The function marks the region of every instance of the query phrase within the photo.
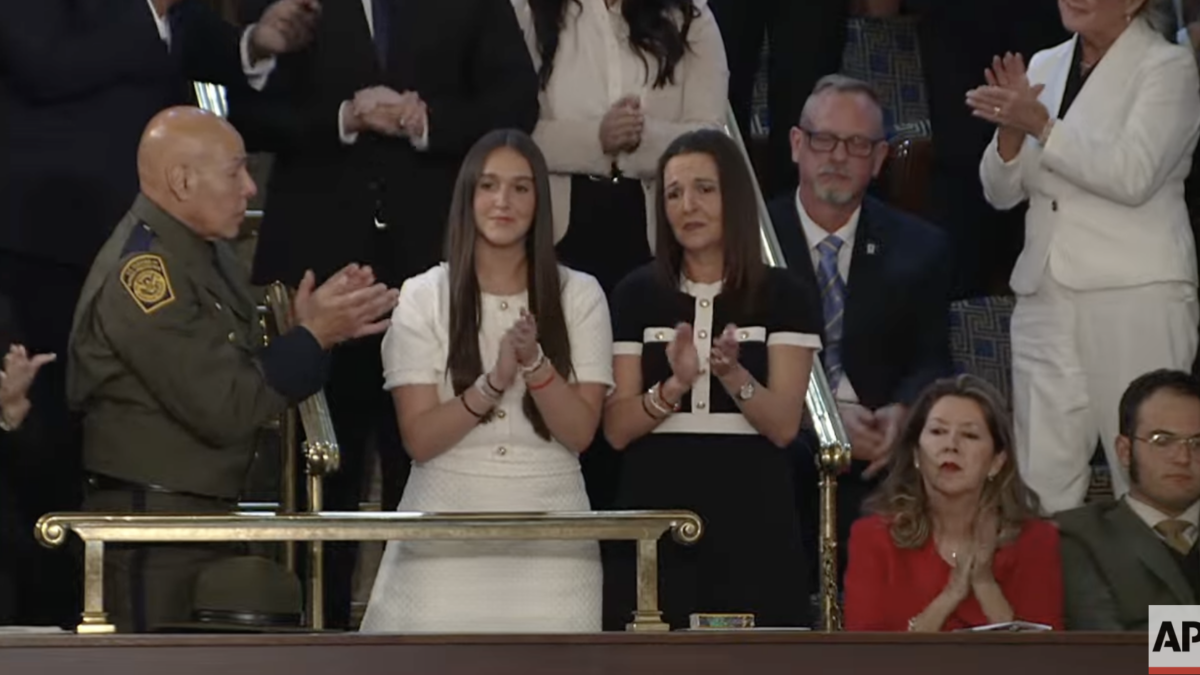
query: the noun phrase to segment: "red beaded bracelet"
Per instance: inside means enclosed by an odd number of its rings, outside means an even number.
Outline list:
[[[550,375],[542,382],[534,385],[528,385],[527,388],[530,391],[537,391],[547,387],[553,382],[557,374],[557,371],[552,371]]]

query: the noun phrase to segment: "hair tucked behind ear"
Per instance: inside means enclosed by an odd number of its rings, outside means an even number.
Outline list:
[[[644,65],[648,82],[652,80],[654,88],[661,88],[674,83],[676,68],[689,48],[688,39],[691,23],[700,13],[693,0],[621,0],[621,13],[629,29],[629,42]],[[564,30],[568,6],[572,2],[582,8],[581,0],[528,0],[532,11],[540,58],[539,79],[543,89],[548,85],[553,69],[553,63],[558,49],[560,34]],[[655,63],[655,73],[651,73],[651,58]]]
[[[475,243],[478,235],[474,211],[474,196],[488,158],[494,150],[505,147],[515,150],[528,161],[534,175],[536,195],[536,209],[533,222],[525,240],[528,279],[527,283],[529,307],[537,321],[539,341],[547,358],[565,379],[573,374],[569,339],[561,300],[562,288],[555,250],[547,164],[539,148],[527,134],[518,130],[497,130],[483,136],[468,153],[462,164],[453,195],[447,234],[447,255],[450,279],[450,331],[447,367],[455,393],[460,394],[472,385],[483,372],[479,340],[481,293],[475,266]],[[528,392],[523,401],[523,410],[540,437],[550,441],[550,431]],[[491,422],[490,412],[483,422]]]

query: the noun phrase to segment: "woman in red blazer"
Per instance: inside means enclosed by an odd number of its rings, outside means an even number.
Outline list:
[[[845,623],[848,631],[943,631],[1017,620],[1042,623],[1061,630],[1063,598],[1057,529],[1039,517],[1039,500],[1022,482],[1014,461],[1011,423],[995,389],[976,377],[964,375],[935,382],[919,398],[893,451],[888,476],[866,507],[873,514],[854,523],[849,543],[849,563],[845,579]]]

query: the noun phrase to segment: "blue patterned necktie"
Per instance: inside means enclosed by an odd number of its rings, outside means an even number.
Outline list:
[[[388,62],[389,42],[391,31],[391,20],[394,8],[389,0],[372,0],[372,17],[373,39],[380,65],[386,69]]]
[[[824,318],[825,345],[823,350],[822,359],[831,390],[836,392],[843,374],[841,355],[841,347],[846,289],[845,284],[838,270],[838,254],[844,243],[838,236],[830,235],[818,243],[817,250],[820,255],[817,272],[817,278],[821,291],[821,296]]]

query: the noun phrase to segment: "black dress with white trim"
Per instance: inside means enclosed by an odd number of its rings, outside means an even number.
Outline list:
[[[648,435],[630,444],[624,453],[616,504],[617,509],[690,509],[702,516],[706,530],[700,543],[686,548],[666,539],[660,543],[659,596],[664,618],[674,629],[687,627],[692,612],[735,612],[755,614],[758,626],[793,626],[809,624],[808,576],[794,491],[793,464],[786,452],[758,433],[715,377],[703,374],[683,400],[679,410]],[[612,304],[615,354],[641,355],[643,383],[648,387],[672,376],[665,352],[679,323],[691,323],[704,372],[713,341],[729,323],[738,326],[741,364],[768,388],[768,346],[786,344],[820,349],[821,309],[805,305],[810,296],[794,276],[772,268],[752,308],[721,294],[721,284],[697,284],[685,281],[676,289],[662,282],[652,263],[632,273],[615,290]],[[615,543],[606,547],[605,611],[606,629],[617,630],[629,621],[636,597],[632,545]]]

